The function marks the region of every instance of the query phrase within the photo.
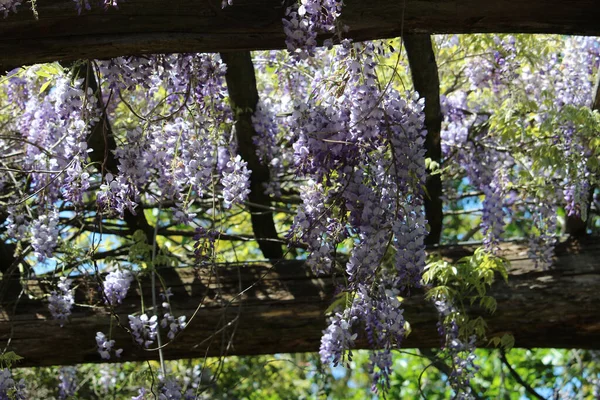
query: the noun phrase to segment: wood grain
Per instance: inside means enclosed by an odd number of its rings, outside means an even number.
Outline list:
[[[191,268],[166,269],[160,274],[173,292],[172,304],[175,314],[189,317],[198,309],[186,330],[164,349],[166,358],[173,359],[222,355],[238,355],[317,351],[326,320],[324,313],[332,300],[335,285],[333,277],[316,277],[297,260],[273,264],[221,266],[212,270],[195,270]],[[475,314],[483,313],[489,326],[489,336],[513,333],[518,347],[600,348],[600,319],[597,314],[600,301],[600,244],[595,237],[561,244],[558,249],[555,268],[547,271],[537,270],[527,256],[527,246],[516,243],[503,244],[503,255],[511,261],[509,282],[497,281],[490,292],[499,301],[496,314],[488,315],[477,309],[471,311]],[[99,305],[96,279],[80,279],[76,294],[77,306],[70,321],[62,328],[49,316],[46,301],[23,299],[16,305],[6,303],[0,305],[0,346],[11,338],[10,349],[24,357],[23,366],[101,362],[95,346],[95,332],[109,332],[109,313]],[[404,347],[437,347],[441,343],[436,330],[437,315],[435,309],[418,294],[405,303],[405,316],[411,324],[412,332],[405,342]],[[121,361],[157,359],[157,352],[137,348],[129,334],[114,323],[112,336],[124,350]],[[126,325],[128,314],[139,309],[141,293],[148,308],[151,288],[148,281],[142,281],[141,290],[133,288],[125,301],[115,312]],[[473,246],[454,246],[439,249],[445,257],[456,259],[470,253]],[[48,284],[29,280],[25,285],[30,293],[38,295],[48,290]],[[366,347],[365,341],[359,341],[359,347]]]
[[[222,9],[220,0],[128,0],[119,2],[119,9],[104,9],[98,6],[78,16],[71,0],[42,0],[37,2],[38,20],[34,18],[32,11],[24,4],[18,12],[0,20],[0,70],[27,64],[60,60],[71,61],[78,59],[101,59],[119,56],[155,53],[195,52],[207,52],[285,48],[281,19],[285,11],[281,0],[235,0],[233,5]],[[406,0],[402,1],[378,0],[346,0],[342,20],[349,28],[347,36],[356,40],[399,37],[403,33],[473,33],[492,32],[551,33],[593,35],[600,35],[600,8],[596,0]]]

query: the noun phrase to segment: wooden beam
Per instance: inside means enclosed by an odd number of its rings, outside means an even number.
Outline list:
[[[251,172],[248,199],[252,205],[248,205],[254,235],[265,258],[275,260],[284,258],[281,243],[277,242],[278,236],[273,216],[273,212],[269,210],[271,203],[269,195],[265,194],[266,185],[270,182],[270,173],[268,165],[260,160],[254,140],[257,136],[252,119],[259,101],[259,96],[256,84],[255,72],[251,54],[249,51],[222,53],[221,56],[227,67],[226,80],[229,97],[235,120],[235,133],[237,141],[237,150]],[[260,239],[277,239],[275,240],[262,240]]]
[[[221,0],[174,0],[167,2],[156,0],[135,0],[119,1],[119,9],[105,10],[98,6],[78,17],[71,0],[43,0],[35,2],[39,19],[35,19],[24,1],[18,12],[0,20],[0,68],[6,69],[27,64],[59,60],[100,59],[126,55],[185,52],[207,52],[285,48],[281,19],[285,11],[281,0],[234,0],[234,5],[221,9]],[[600,9],[596,0],[401,0],[346,0],[342,20],[350,29],[347,36],[357,40],[399,37],[403,33],[471,33],[494,32],[551,33],[593,35],[600,35]]]
[[[175,315],[191,315],[198,310],[186,330],[164,349],[166,359],[174,359],[209,356],[262,354],[317,351],[326,321],[324,313],[331,302],[334,289],[331,277],[318,278],[304,269],[302,262],[288,261],[277,264],[224,266],[209,271],[186,268],[164,270],[161,275],[174,294],[171,300]],[[489,336],[513,333],[518,347],[600,348],[600,321],[597,310],[600,303],[600,243],[595,238],[564,243],[558,247],[556,265],[553,269],[546,271],[536,269],[527,257],[527,246],[515,243],[503,244],[503,255],[511,261],[509,283],[497,282],[489,292],[497,299],[498,308],[495,314],[485,317],[489,327]],[[0,347],[10,338],[9,348],[25,358],[20,366],[32,366],[103,361],[97,352],[94,338],[97,331],[109,333],[109,314],[102,308],[93,308],[98,302],[97,281],[80,280],[76,296],[77,306],[70,321],[63,327],[50,318],[45,301],[22,299],[17,305],[1,304],[0,312]],[[436,328],[437,315],[435,310],[420,294],[406,302],[405,316],[412,326],[412,332],[405,342],[405,347],[438,347],[440,343]],[[145,351],[135,346],[129,334],[113,322],[112,336],[124,351],[120,361],[157,359],[157,351]],[[116,310],[121,322],[127,323],[127,315],[139,309],[140,297],[134,286],[123,305]],[[456,259],[472,252],[474,246],[455,246],[440,249],[445,257]],[[28,281],[25,286],[31,293],[40,295],[49,289],[38,281]],[[147,306],[150,299],[150,284],[144,280],[141,290]],[[359,346],[364,348],[367,343],[359,341]]]

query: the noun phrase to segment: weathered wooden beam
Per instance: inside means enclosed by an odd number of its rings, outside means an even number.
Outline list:
[[[96,59],[153,53],[196,52],[207,52],[285,48],[281,18],[285,12],[281,0],[234,0],[234,5],[221,9],[221,0],[174,0],[167,2],[156,0],[135,0],[119,1],[119,9],[104,10],[100,5],[78,17],[72,0],[42,0],[36,2],[38,21],[24,2],[17,13],[0,20],[0,69],[34,63],[59,60]],[[402,0],[346,0],[342,20],[350,29],[346,36],[359,40],[399,37],[403,33],[462,33],[493,32],[552,33],[594,35],[600,34],[600,9],[596,0]]]
[[[210,271],[187,268],[165,270],[161,276],[174,293],[171,302],[175,315],[195,315],[184,332],[164,348],[165,357],[171,359],[224,355],[238,355],[317,351],[319,347],[321,333],[325,326],[325,311],[331,302],[334,286],[330,277],[319,278],[304,269],[302,262],[288,261],[274,265],[230,266],[216,268]],[[519,347],[600,348],[600,318],[597,313],[600,302],[600,243],[596,239],[563,243],[557,248],[556,267],[547,271],[536,269],[527,256],[527,247],[520,244],[503,244],[503,255],[511,261],[509,283],[497,282],[489,292],[499,301],[495,315],[486,316],[490,336],[512,333]],[[104,309],[91,307],[97,303],[96,280],[81,280],[76,294],[77,306],[70,321],[62,328],[49,315],[45,301],[22,299],[16,306],[3,304],[0,310],[0,347],[10,338],[10,349],[24,357],[22,366],[100,362],[94,339],[96,331],[109,332],[109,315]],[[411,322],[412,332],[405,342],[405,347],[437,347],[440,343],[436,328],[437,316],[433,307],[417,295],[406,303],[405,317]],[[129,334],[114,322],[112,336],[124,350],[121,361],[157,359],[157,352],[143,350],[135,346]],[[127,299],[116,311],[123,323],[127,324],[127,315],[139,309],[140,303],[139,291],[134,284]],[[455,259],[470,253],[474,247],[456,246],[441,249],[444,256]],[[40,294],[47,289],[38,281],[30,281],[26,286],[30,292]],[[144,281],[140,284],[147,308],[151,297],[149,282]]]

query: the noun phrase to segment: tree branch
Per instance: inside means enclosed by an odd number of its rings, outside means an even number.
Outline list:
[[[426,34],[408,34],[403,37],[415,90],[425,99],[425,125],[428,131],[425,144],[426,148],[426,156],[437,163],[441,163],[441,141],[440,136],[442,120],[442,115],[440,103],[439,81],[438,70],[430,36]],[[427,192],[425,198],[426,217],[430,227],[430,231],[425,244],[434,244],[439,243],[442,231],[443,215],[441,174],[429,175],[426,184]]]
[[[508,369],[511,375],[529,394],[538,399],[543,400],[547,400],[540,395],[526,382],[522,378],[518,373],[511,365],[508,361],[505,354],[504,349],[500,349],[500,357],[502,362]]]

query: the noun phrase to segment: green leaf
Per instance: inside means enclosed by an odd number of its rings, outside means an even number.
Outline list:
[[[40,94],[46,91],[46,90],[50,85],[52,82],[51,80],[47,80],[41,87],[39,92]]]
[[[501,339],[501,344],[504,348],[507,351],[513,348],[515,343],[515,339],[513,335],[511,334],[504,334]]]
[[[333,313],[336,309],[341,308],[339,309],[344,310],[351,299],[350,298],[350,293],[346,292],[342,292],[337,295],[334,300],[328,307],[325,312],[326,315],[329,314]]]
[[[23,358],[12,351],[10,351],[0,355],[0,365],[9,368],[15,363],[19,362],[19,361],[23,360]]]

